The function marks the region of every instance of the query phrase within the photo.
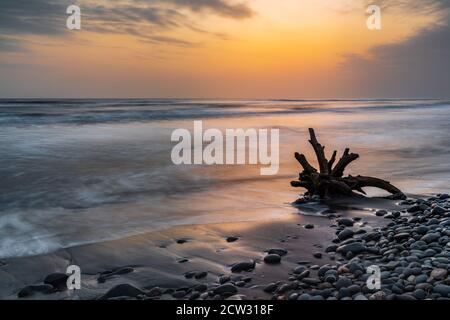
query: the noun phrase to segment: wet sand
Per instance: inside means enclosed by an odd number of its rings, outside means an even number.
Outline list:
[[[217,285],[220,276],[245,277],[245,279],[234,278],[235,282],[240,282],[239,294],[245,295],[247,299],[268,299],[272,296],[262,290],[268,283],[288,280],[289,274],[300,263],[311,266],[316,265],[321,266],[333,260],[334,254],[325,253],[325,247],[335,236],[336,227],[333,216],[355,218],[362,218],[354,226],[368,231],[372,228],[383,226],[389,222],[375,215],[377,209],[398,210],[402,208],[394,201],[376,198],[372,199],[344,199],[328,204],[330,209],[322,214],[308,215],[308,207],[301,207],[298,213],[287,214],[279,218],[258,221],[211,224],[184,225],[147,233],[117,240],[79,246],[61,250],[54,253],[28,257],[3,260],[0,266],[0,299],[16,299],[19,291],[27,285],[41,284],[46,276],[53,273],[64,273],[68,265],[74,264],[80,266],[82,273],[82,290],[65,291],[48,294],[33,293],[25,299],[97,299],[110,289],[119,284],[128,284],[147,290],[157,287],[164,292],[158,299],[173,299],[172,292],[181,288],[187,288],[200,284]],[[287,253],[279,264],[269,265],[262,260],[268,251],[275,248],[286,249]],[[251,260],[257,263],[253,271],[240,274],[231,272],[231,266],[236,263]],[[109,277],[103,282],[98,280],[101,273],[106,271],[117,270],[126,267],[132,267],[120,274]],[[188,279],[185,275],[194,271],[200,277]],[[317,252],[322,253],[322,258],[317,258],[312,255]],[[228,242],[227,237],[237,237],[236,241]],[[304,227],[309,224],[313,224],[312,230]]]

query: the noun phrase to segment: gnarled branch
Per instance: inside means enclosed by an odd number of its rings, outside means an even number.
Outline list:
[[[319,171],[311,165],[303,154],[295,153],[295,157],[302,166],[303,170],[299,175],[299,180],[290,182],[293,187],[299,187],[307,189],[306,196],[317,196],[321,198],[334,197],[341,195],[357,195],[356,191],[365,195],[364,187],[375,187],[386,191],[392,194],[389,198],[396,199],[405,199],[406,197],[401,190],[394,186],[389,182],[378,178],[363,176],[351,176],[343,177],[346,167],[354,161],[359,158],[359,154],[350,153],[350,149],[346,148],[343,154],[333,169],[337,154],[335,150],[328,162],[325,156],[324,148],[317,140],[314,130],[309,128],[310,142],[317,157],[320,169]]]
[[[310,139],[309,141],[313,147],[314,150],[316,154],[320,169],[320,173],[323,174],[327,174],[329,173],[328,168],[328,162],[325,156],[324,149],[324,148],[318,141],[315,134],[314,129],[310,128],[309,129]]]

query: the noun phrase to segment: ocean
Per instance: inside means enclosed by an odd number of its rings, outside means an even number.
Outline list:
[[[450,100],[328,100],[324,101],[288,100],[197,100],[181,99],[65,100],[47,99],[43,100],[0,100],[0,259],[41,254],[73,246],[110,240],[178,225],[247,221],[274,218],[299,212],[289,204],[297,198],[301,190],[292,188],[288,182],[296,179],[300,168],[293,155],[296,151],[304,153],[315,163],[311,148],[308,144],[307,128],[313,127],[328,156],[336,149],[341,153],[346,146],[361,157],[347,169],[350,174],[370,175],[389,180],[409,195],[426,195],[450,191]],[[171,140],[172,131],[181,128],[192,130],[194,120],[202,120],[205,128],[230,129],[280,129],[280,170],[276,176],[261,176],[259,165],[174,165],[171,160],[171,151],[175,144]],[[371,196],[384,195],[378,189],[368,190]]]

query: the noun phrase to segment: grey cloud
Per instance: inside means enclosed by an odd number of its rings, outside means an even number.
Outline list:
[[[22,41],[19,39],[12,38],[6,37],[0,35],[0,52],[21,52],[26,50],[22,45]]]
[[[385,97],[400,98],[404,97],[419,98],[450,98],[450,28],[448,24],[422,30],[416,36],[399,43],[380,46],[374,48],[370,51],[372,58],[364,58],[360,56],[348,56],[340,71],[359,81],[361,95],[368,97]]]
[[[392,8],[404,10],[409,12],[413,11],[422,13],[435,13],[440,10],[445,10],[450,8],[450,0],[366,0],[366,5],[375,4],[387,10],[394,9]]]
[[[0,35],[2,40],[13,36],[15,40],[4,40],[0,47],[0,51],[19,49],[20,45],[25,45],[27,35],[45,35],[56,36],[64,34],[69,35],[65,26],[66,14],[66,9],[70,4],[77,3],[81,6],[83,17],[83,29],[94,32],[121,33],[133,34],[137,36],[143,36],[142,24],[146,24],[148,28],[145,33],[144,40],[150,36],[152,43],[167,43],[188,45],[186,41],[165,36],[160,33],[173,28],[188,28],[193,31],[207,33],[207,31],[203,30],[181,12],[182,8],[194,11],[206,11],[229,18],[238,19],[251,17],[253,12],[249,6],[243,3],[234,4],[224,0],[153,0],[117,1],[112,6],[99,5],[90,0],[81,0],[77,1],[67,0],[0,0]]]
[[[224,0],[166,0],[166,2],[170,2],[182,6],[187,7],[194,11],[199,10],[208,10],[217,14],[227,17],[236,18],[234,19],[248,18],[254,15],[254,12],[247,4],[243,3],[232,4]]]
[[[69,3],[65,1],[59,1],[45,0],[37,1],[15,0],[2,0],[0,3],[0,34],[58,34],[64,32],[65,11]]]

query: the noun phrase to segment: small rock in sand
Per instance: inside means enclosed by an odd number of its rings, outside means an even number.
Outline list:
[[[152,297],[156,297],[162,295],[162,291],[159,287],[155,287],[148,291],[147,296]]]
[[[113,298],[122,297],[131,297],[135,298],[139,295],[145,295],[145,292],[140,289],[135,287],[135,286],[128,284],[121,284],[116,286],[111,289],[101,297],[100,296],[100,300],[105,300]]]
[[[250,271],[254,269],[256,264],[254,260],[250,260],[252,261],[240,262],[235,264],[231,267],[231,271],[233,272]]]
[[[232,278],[228,275],[222,275],[224,276],[220,276],[219,279],[219,283],[222,284],[223,284],[230,281],[231,279]]]
[[[67,289],[67,283],[68,275],[63,273],[51,273],[53,274],[49,274],[44,280],[44,284],[48,284],[59,290]]]
[[[194,275],[195,279],[201,279],[206,277],[208,273],[209,272],[203,271],[199,272],[198,272]]]
[[[380,210],[376,211],[376,216],[380,216],[379,217],[386,215],[388,212],[385,210]]]
[[[18,298],[23,298],[28,297],[36,293],[48,294],[53,292],[54,290],[53,286],[52,286],[48,284],[45,284],[41,285],[31,285],[27,286],[19,291],[18,295],[17,293]]]
[[[318,252],[317,252],[313,254],[314,257],[318,259],[321,259],[322,257],[322,253]]]
[[[341,219],[337,219],[338,225],[343,225],[349,227],[353,226],[354,225],[354,221],[350,219],[346,218],[339,218]]]
[[[338,236],[339,240],[343,241],[353,237],[354,236],[354,232],[350,229],[346,228],[338,234]]]
[[[264,257],[264,262],[268,264],[277,264],[281,262],[281,257],[277,254],[269,254]]]
[[[213,293],[217,295],[232,294],[238,293],[237,292],[237,288],[233,285],[228,283],[219,286],[213,290]]]
[[[239,238],[234,236],[229,236],[231,237],[227,237],[226,241],[230,243],[237,241]]]

